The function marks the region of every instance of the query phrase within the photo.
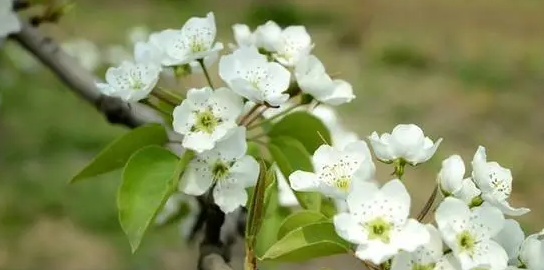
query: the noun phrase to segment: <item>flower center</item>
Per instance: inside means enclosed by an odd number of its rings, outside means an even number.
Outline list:
[[[323,166],[319,175],[320,181],[324,182],[328,186],[336,188],[342,192],[348,192],[351,186],[352,178],[353,173],[359,165],[359,161],[350,161],[348,157],[346,157],[341,159],[337,162],[333,164]]]
[[[227,164],[223,162],[218,160],[213,166],[212,168],[212,172],[214,177],[214,179],[219,180],[223,179],[228,175],[230,166]]]
[[[131,89],[135,91],[139,91],[144,89],[145,85],[142,81],[142,80],[134,78],[131,85]]]
[[[342,178],[337,178],[335,182],[335,186],[342,191],[346,192],[349,190],[350,186],[351,179],[347,177],[340,177]]]
[[[222,122],[223,121],[219,118],[215,117],[210,108],[205,110],[197,113],[196,119],[196,123],[194,125],[192,129],[192,131],[201,131],[210,134],[214,131],[218,124]]]
[[[412,266],[412,270],[433,270],[436,264],[434,263],[424,264],[414,263]]]
[[[473,251],[475,244],[475,240],[473,236],[466,230],[457,235],[457,243],[461,248],[462,250],[467,252],[469,253],[473,253]]]
[[[384,243],[389,243],[390,239],[390,232],[393,227],[392,223],[388,222],[381,217],[379,217],[363,225],[365,229],[369,232],[369,234],[368,238],[372,240],[376,239],[381,241]]]

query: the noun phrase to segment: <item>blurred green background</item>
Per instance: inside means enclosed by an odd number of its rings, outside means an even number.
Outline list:
[[[283,24],[306,24],[316,45],[314,53],[326,64],[328,70],[351,82],[357,94],[356,101],[339,108],[346,125],[364,137],[373,131],[388,132],[398,123],[417,123],[433,138],[444,137],[444,141],[432,161],[407,172],[407,183],[413,195],[416,210],[430,192],[442,160],[453,153],[462,155],[469,171],[473,153],[480,144],[488,147],[488,157],[513,170],[514,179],[513,205],[530,207],[533,211],[520,219],[528,231],[540,230],[544,224],[543,202],[544,148],[544,7],[543,1],[482,0],[478,1],[394,0],[301,0],[291,1],[269,0],[131,0],[80,0],[73,11],[62,20],[59,26],[44,26],[44,30],[59,40],[82,37],[93,41],[101,47],[113,44],[126,44],[126,32],[134,26],[144,25],[153,30],[181,27],[190,16],[203,16],[209,11],[215,12],[220,42],[232,42],[231,24],[235,23],[260,24],[271,18]],[[102,269],[189,269],[194,263],[193,250],[187,250],[178,236],[176,226],[150,232],[135,255],[130,254],[129,246],[117,222],[115,196],[119,174],[114,173],[89,182],[67,185],[67,181],[107,143],[124,132],[124,128],[109,126],[100,114],[65,88],[49,71],[39,67],[22,72],[12,68],[14,62],[2,61],[0,65],[0,89],[2,93],[0,111],[0,269],[53,269],[57,270]],[[319,269],[324,265],[347,269],[339,260],[329,259],[303,269]],[[387,180],[390,168],[379,165],[380,180]],[[201,82],[197,75],[194,81],[186,84]]]

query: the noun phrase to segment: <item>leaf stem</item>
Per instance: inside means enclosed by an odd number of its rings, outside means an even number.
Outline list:
[[[153,96],[162,101],[174,107],[175,107],[180,104],[183,99],[182,98],[167,90],[161,87],[156,87],[151,93]]]
[[[199,63],[202,69],[207,81],[209,85],[212,89],[215,89],[208,71],[204,63],[204,59],[202,58],[197,60]]]

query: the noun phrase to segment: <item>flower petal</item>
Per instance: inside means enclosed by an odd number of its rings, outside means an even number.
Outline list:
[[[463,180],[465,172],[465,167],[464,163],[462,159],[459,155],[452,155],[442,162],[442,167],[438,175],[438,181],[440,185],[441,190],[447,194],[453,194],[458,192],[462,189],[463,185]]]
[[[198,196],[203,194],[211,187],[213,179],[213,175],[208,164],[204,161],[198,158],[194,158],[188,165],[186,169],[181,178],[180,185],[179,189],[185,193],[191,195]]]
[[[472,209],[470,220],[471,231],[477,240],[482,240],[489,239],[493,237],[498,234],[503,227],[504,223],[504,217],[500,210],[494,207],[491,207],[487,205],[483,205]]]
[[[510,260],[514,260],[518,257],[520,249],[525,237],[523,231],[520,226],[518,222],[512,219],[508,219],[504,221],[504,225],[502,229],[497,235],[493,237],[493,240],[500,244],[504,248],[507,253]]]
[[[237,209],[238,207],[246,205],[248,198],[247,192],[244,187],[234,184],[225,184],[223,185],[219,184],[214,188],[213,193],[214,201],[225,214],[230,213]]]
[[[316,174],[308,172],[298,170],[294,172],[289,176],[290,187],[291,186],[294,190],[299,191],[310,192],[319,191],[320,184],[319,183]]]
[[[418,248],[425,244],[429,243],[431,237],[428,231],[425,226],[413,219],[408,219],[406,223],[402,229],[398,232],[394,232],[391,238],[392,244],[401,249],[410,252],[414,252]]]
[[[348,213],[341,213],[334,216],[333,220],[336,232],[339,236],[352,243],[357,244],[365,244],[368,240],[368,236],[362,228],[357,219],[353,216]]]
[[[236,161],[233,165],[230,170],[231,174],[235,177],[238,184],[246,188],[253,186],[256,184],[259,173],[260,167],[258,162],[252,156],[246,155]]]
[[[367,244],[363,245],[358,245],[355,254],[355,256],[362,260],[366,260],[370,261],[375,264],[380,264],[386,261],[394,256],[398,251],[397,247],[389,244],[386,244],[381,241],[371,241]]]

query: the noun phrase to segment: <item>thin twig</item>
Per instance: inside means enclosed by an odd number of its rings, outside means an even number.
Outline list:
[[[435,199],[438,192],[438,185],[435,185],[434,189],[426,203],[423,208],[420,212],[417,218],[418,221],[422,221],[425,217],[431,208],[433,204]]]

